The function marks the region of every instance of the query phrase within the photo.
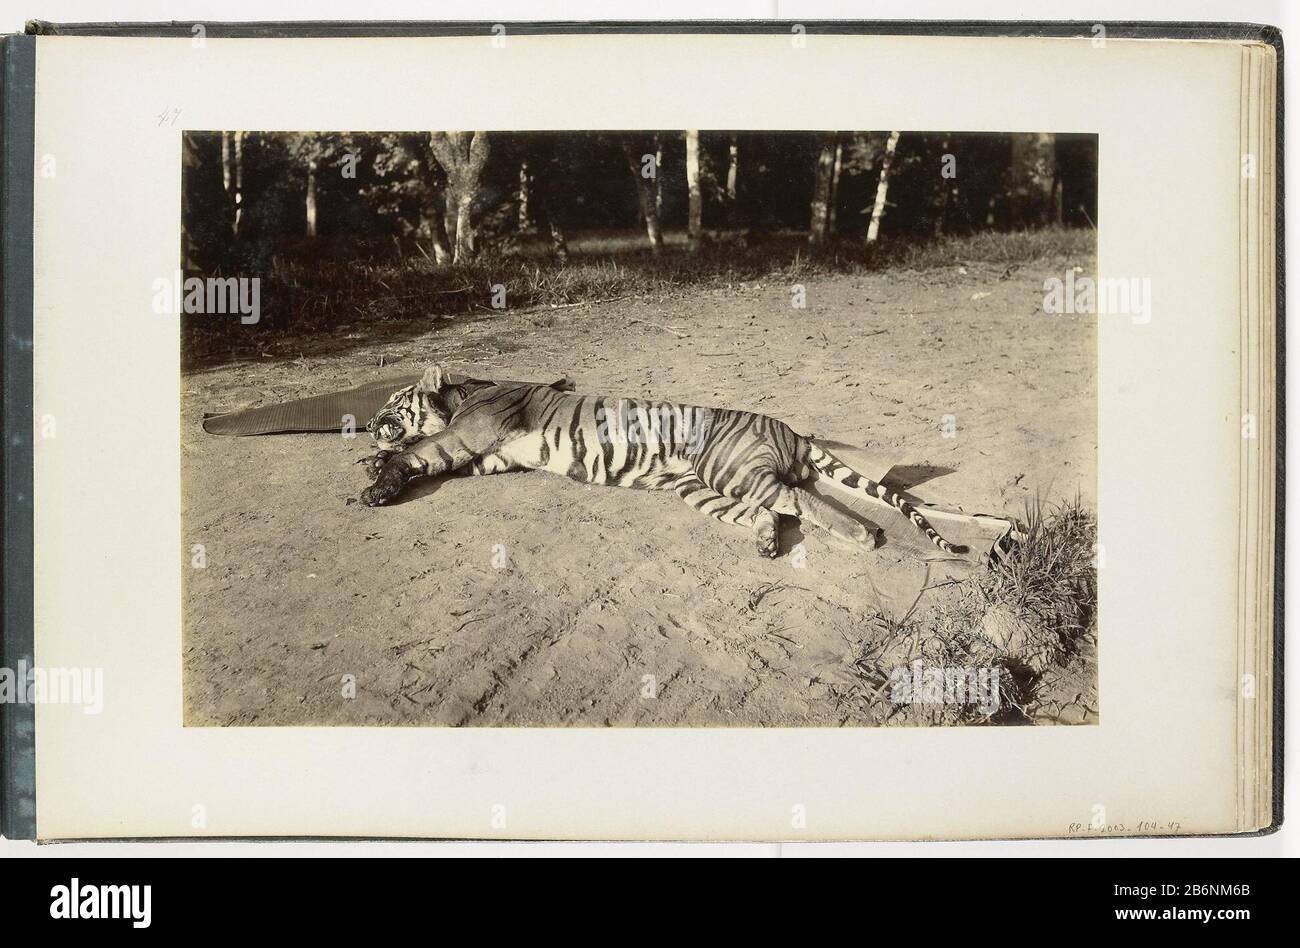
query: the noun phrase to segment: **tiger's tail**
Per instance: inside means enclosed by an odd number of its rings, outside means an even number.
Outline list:
[[[831,486],[849,495],[884,502],[901,512],[930,539],[932,543],[945,553],[959,555],[967,552],[967,547],[954,545],[942,537],[913,505],[882,485],[857,472],[822,448],[810,442],[809,462],[820,476],[826,479]]]

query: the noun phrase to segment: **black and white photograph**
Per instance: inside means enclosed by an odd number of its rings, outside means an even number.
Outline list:
[[[1096,359],[1097,137],[1089,134],[897,131],[682,131],[185,132],[183,147],[183,272],[159,283],[159,305],[182,319],[184,533],[193,557],[183,596],[186,725],[804,726],[1097,724]]]
[[[124,19],[34,17],[0,36],[0,306],[4,312],[4,616],[0,661],[0,855],[380,855],[1030,856],[1283,854],[1285,323],[1282,29],[1233,10],[1205,22],[1094,15],[1037,21],[1004,4],[1000,18],[924,20],[800,6],[655,21],[570,5],[555,14],[467,12],[295,11],[293,21],[229,0],[221,12],[167,8]],[[184,872],[134,873],[50,862],[15,900],[58,927],[83,918],[168,930],[179,911],[278,902],[283,918],[311,920],[320,891],[376,916],[378,903],[345,874],[208,884]],[[1125,872],[1093,860],[1077,879],[1035,872],[1020,901],[1082,919],[1239,920],[1270,897],[1249,873],[1212,865]],[[968,873],[950,919],[1006,895],[1005,873]],[[931,888],[897,880],[871,889],[933,900]],[[362,879],[400,898],[407,873]]]

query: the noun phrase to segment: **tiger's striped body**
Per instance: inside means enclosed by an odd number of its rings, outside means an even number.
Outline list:
[[[874,548],[874,536],[860,523],[808,492],[802,485],[820,478],[842,491],[900,509],[945,553],[961,552],[941,537],[915,508],[880,485],[854,471],[777,419],[749,412],[644,400],[585,396],[547,386],[471,381],[449,386],[442,368],[434,365],[417,385],[398,391],[368,425],[382,450],[372,465],[377,479],[360,497],[366,505],[382,505],[395,498],[409,478],[447,473],[488,474],[511,470],[542,470],[588,483],[675,491],[691,506],[719,520],[753,529],[762,553],[776,556],[776,513],[800,517],[856,544]]]

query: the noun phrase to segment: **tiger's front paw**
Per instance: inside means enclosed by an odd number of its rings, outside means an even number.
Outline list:
[[[366,471],[372,481],[376,479],[385,464],[396,452],[383,450],[379,450],[376,454],[359,459],[356,463],[364,465]]]
[[[360,496],[361,502],[368,506],[381,506],[387,504],[401,492],[407,478],[404,472],[394,464],[389,463],[383,466],[379,471],[374,484],[363,491]]]

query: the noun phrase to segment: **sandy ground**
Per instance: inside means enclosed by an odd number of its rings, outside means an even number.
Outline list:
[[[833,725],[878,723],[882,716],[851,666],[875,632],[868,618],[882,610],[870,580],[889,552],[849,553],[817,531],[785,525],[784,547],[801,541],[807,556],[763,559],[749,534],[694,513],[674,495],[584,485],[533,472],[423,484],[406,503],[372,510],[352,501],[368,481],[354,461],[372,451],[366,434],[221,438],[201,432],[201,414],[335,390],[413,370],[432,358],[479,377],[546,378],[569,374],[583,392],[652,397],[754,410],[779,417],[798,430],[891,452],[908,466],[942,474],[914,489],[917,496],[976,512],[1020,514],[1031,496],[1096,500],[1095,322],[1088,316],[1046,316],[1040,311],[1043,279],[1062,270],[970,268],[818,278],[807,283],[807,308],[792,309],[790,285],[775,282],[545,311],[509,312],[388,326],[382,340],[350,330],[306,343],[299,358],[274,357],[190,374],[184,378],[183,427],[186,545],[204,544],[207,568],[187,570],[184,669],[188,725]],[[944,415],[956,425],[956,437],[943,437]],[[355,697],[345,696],[345,676],[355,676]]]

